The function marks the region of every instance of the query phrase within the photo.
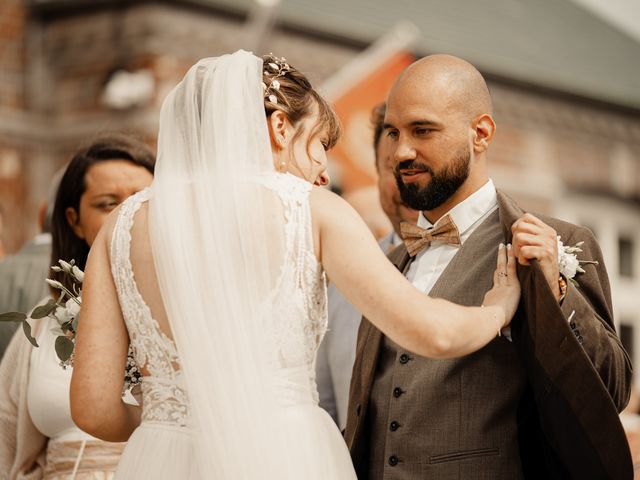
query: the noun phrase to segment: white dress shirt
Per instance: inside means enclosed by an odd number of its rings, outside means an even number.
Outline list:
[[[483,186],[448,212],[459,231],[462,244],[466,241],[475,229],[492,213],[498,208],[496,189],[492,180],[488,180]],[[410,266],[407,277],[415,287],[428,294],[440,276],[458,251],[460,246],[452,245],[436,240],[418,254]],[[437,227],[441,219],[432,224],[428,221],[421,211],[417,223],[419,227],[427,229]]]

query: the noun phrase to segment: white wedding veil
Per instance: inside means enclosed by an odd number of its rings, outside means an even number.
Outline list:
[[[259,186],[256,177],[274,172],[273,161],[263,101],[262,60],[248,52],[240,51],[233,54],[202,60],[192,67],[181,82],[165,99],[161,112],[157,162],[149,207],[149,230],[156,271],[167,314],[179,353],[189,399],[196,446],[196,466],[202,478],[222,479],[299,478],[306,459],[296,451],[296,440],[286,423],[280,421],[282,412],[273,383],[276,366],[273,339],[270,297],[276,289],[284,256],[284,217],[274,194]]]

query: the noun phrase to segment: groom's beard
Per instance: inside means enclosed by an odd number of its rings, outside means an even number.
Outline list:
[[[466,146],[457,153],[451,162],[437,173],[429,166],[416,161],[405,161],[398,164],[394,172],[396,181],[402,201],[410,208],[422,211],[430,211],[444,204],[466,181],[470,172],[470,149]],[[400,170],[411,168],[422,169],[431,175],[431,181],[422,188],[415,183],[405,184],[400,174]]]

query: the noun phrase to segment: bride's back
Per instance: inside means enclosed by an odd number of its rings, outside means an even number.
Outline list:
[[[157,329],[173,343],[173,335],[164,305],[155,269],[148,227],[148,202],[144,201],[134,215],[131,230],[130,255],[131,267],[139,293],[149,309],[152,318],[157,324]],[[143,366],[143,374],[147,373]]]
[[[182,378],[178,354],[174,342],[157,279],[148,231],[148,201],[150,190],[145,188],[124,202],[118,212],[111,238],[110,251],[111,270],[122,312],[134,354],[134,358],[142,375],[142,421],[159,423],[172,426],[186,426],[189,418],[188,401]]]
[[[315,257],[309,202],[310,184],[292,175],[276,173],[262,177],[263,192],[262,197],[264,210],[285,221],[272,221],[273,228],[279,230],[271,235],[285,252],[273,252],[268,261],[275,264],[270,268],[279,275],[273,282],[273,288],[264,299],[264,308],[272,313],[267,316],[271,323],[266,331],[268,336],[263,341],[272,343],[276,356],[272,358],[275,368],[285,377],[292,375],[304,385],[305,396],[308,400],[317,401],[313,364],[318,346],[326,329],[326,289],[322,267]],[[146,189],[127,200],[118,213],[111,239],[111,269],[136,361],[143,376],[143,393],[150,388],[144,384],[159,379],[178,380],[181,367],[171,325],[182,320],[168,317],[165,302],[170,301],[171,292],[163,292],[158,279],[150,234],[149,215],[151,189]],[[213,309],[211,322],[217,322],[222,329],[225,319],[214,317]],[[166,218],[161,221],[171,224],[172,218]],[[213,241],[210,249],[215,253],[216,247]],[[242,268],[242,260],[238,259],[238,268]]]

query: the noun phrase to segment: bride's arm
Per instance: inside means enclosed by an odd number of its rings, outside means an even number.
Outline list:
[[[82,305],[75,349],[74,364],[71,385],[71,412],[73,420],[80,429],[98,438],[108,441],[126,441],[140,422],[140,407],[125,404],[121,398],[129,340],[111,272],[108,247],[112,224],[115,217],[113,213],[107,220],[94,242],[86,265],[82,293]]]
[[[320,188],[314,188],[311,194],[311,203],[315,240],[319,257],[330,279],[352,304],[392,340],[407,349],[421,355],[433,358],[447,358],[461,356],[477,350],[493,339],[501,328],[508,324],[516,309],[520,291],[515,270],[515,264],[511,251],[508,269],[505,250],[500,251],[499,259],[504,269],[509,271],[507,277],[494,276],[494,282],[500,283],[485,298],[485,307],[463,307],[441,299],[434,299],[418,291],[385,257],[372,235],[358,214],[340,197]]]

